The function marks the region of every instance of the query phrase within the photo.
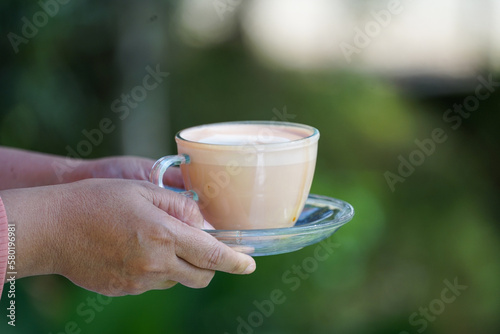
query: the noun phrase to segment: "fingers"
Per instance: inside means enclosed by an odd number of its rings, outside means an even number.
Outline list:
[[[201,229],[205,227],[204,219],[195,201],[172,191],[162,189],[156,186],[149,187],[153,190],[153,204],[171,216],[191,226]]]
[[[172,247],[168,251],[171,256],[164,256],[165,262],[163,270],[158,270],[158,274],[164,273],[155,281],[154,288],[160,289],[171,284],[167,281],[176,281],[188,287],[199,288],[207,286],[216,271],[222,271],[235,274],[249,274],[255,270],[256,264],[252,257],[235,251],[209,234],[201,230],[205,225],[205,221],[197,205],[194,201],[174,192],[159,188],[151,184],[143,183],[149,190],[150,201],[161,210],[155,211],[155,217],[151,216],[153,212],[149,211],[150,218],[164,226],[165,230],[157,230],[153,235],[163,245]]]
[[[171,187],[182,189],[184,189],[184,184],[182,174],[180,168],[176,168],[172,167],[173,168],[168,168],[164,174],[163,179],[163,183]],[[140,180],[149,180],[149,175],[154,164],[154,160],[142,158],[133,158],[133,157],[129,159],[135,159],[139,165],[137,168],[140,176],[141,174]]]
[[[176,254],[181,258],[199,268],[238,274],[248,274],[254,271],[256,266],[252,257],[235,251],[212,236],[200,230],[206,226],[202,215],[196,203],[192,200],[178,194],[158,188],[155,192],[157,199],[157,206],[171,216],[176,218],[181,222],[187,223],[189,225],[172,223],[168,226],[175,229],[174,233],[176,242]]]
[[[180,258],[176,257],[175,263],[169,262],[168,265],[168,269],[166,273],[159,274],[155,288],[158,289],[164,289],[170,287],[169,282],[175,281],[187,287],[194,288],[205,288],[210,282],[216,273],[213,270],[201,269],[192,265]]]
[[[214,226],[211,225],[208,221],[204,220],[204,224],[203,229],[208,230],[215,230]]]
[[[120,288],[117,294],[125,290],[127,294],[137,295],[153,289],[156,290],[161,290],[168,289],[174,286],[178,283],[190,288],[206,288],[216,274],[213,270],[200,269],[175,256],[175,261],[169,260],[165,262],[163,270],[153,272],[149,272],[140,278],[135,278],[133,281],[124,283]]]
[[[149,181],[149,177],[154,161],[150,159],[131,156],[126,156],[122,157],[113,157],[97,159],[91,162],[93,163],[86,166],[87,173],[78,179],[89,177],[98,178],[119,178],[140,180]],[[179,168],[170,168],[165,172],[163,182],[168,186],[182,189],[184,188],[184,184],[181,172]]]
[[[168,185],[172,187],[177,188],[184,189],[184,184],[182,174],[180,168],[168,168],[164,175],[163,182]],[[151,170],[149,169],[148,173]]]
[[[176,231],[176,252],[179,257],[199,268],[211,270],[221,271],[234,274],[250,274],[255,270],[256,266],[254,259],[246,254],[239,253],[233,250],[207,233],[203,231],[185,226],[179,226]]]
[[[176,285],[178,282],[171,280],[168,280],[164,281],[160,281],[156,283],[149,289],[147,290],[163,290],[168,289]]]

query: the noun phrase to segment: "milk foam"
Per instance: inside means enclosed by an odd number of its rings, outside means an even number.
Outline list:
[[[241,145],[283,143],[307,137],[312,134],[309,130],[298,128],[280,126],[243,124],[220,124],[198,127],[187,129],[181,132],[181,137],[190,141],[201,143],[224,145]]]
[[[216,134],[201,139],[197,142],[210,144],[231,145],[265,144],[276,143],[282,143],[290,141],[290,139],[284,137],[272,136],[264,136],[247,134],[240,134],[242,135],[234,134]]]

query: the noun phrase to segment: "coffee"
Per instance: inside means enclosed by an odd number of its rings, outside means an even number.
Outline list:
[[[218,229],[247,229],[276,228],[293,226],[303,208],[310,189],[314,173],[319,133],[315,129],[305,126],[288,123],[254,122],[244,123],[223,123],[192,128],[180,132],[176,138],[179,153],[189,156],[190,162],[181,166],[186,189],[195,191],[199,198],[199,206],[206,220]]]

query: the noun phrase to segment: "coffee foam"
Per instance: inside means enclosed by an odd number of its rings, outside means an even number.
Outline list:
[[[227,123],[225,124],[218,124],[187,129],[181,132],[180,136],[185,139],[191,141],[219,145],[234,145],[257,144],[266,144],[279,143],[296,140],[310,136],[312,132],[306,129],[301,128],[255,124],[235,124]]]
[[[256,135],[246,134],[216,134],[201,139],[198,142],[202,143],[224,145],[257,145],[262,144],[281,143],[290,141],[289,138],[274,136],[269,137]]]

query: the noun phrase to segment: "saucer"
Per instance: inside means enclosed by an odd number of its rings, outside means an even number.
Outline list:
[[[293,227],[282,228],[243,230],[204,230],[225,244],[238,251],[254,256],[262,256],[279,254],[291,252],[298,250],[306,246],[314,244],[330,236],[346,223],[351,220],[354,214],[354,208],[348,203],[338,199],[318,195],[310,194],[301,215]]]

